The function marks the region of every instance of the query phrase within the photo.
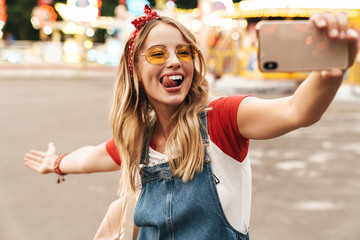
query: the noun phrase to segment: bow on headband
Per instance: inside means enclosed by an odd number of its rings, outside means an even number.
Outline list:
[[[153,19],[157,19],[160,18],[156,11],[151,10],[151,9],[147,3],[144,7],[144,10],[145,16],[139,17],[135,19],[131,22],[135,27],[136,29],[132,35],[131,39],[129,43],[129,58],[128,60],[129,64],[129,68],[131,76],[132,79],[133,77],[133,63],[132,59],[134,44],[135,39],[138,34],[143,26],[149,21]]]

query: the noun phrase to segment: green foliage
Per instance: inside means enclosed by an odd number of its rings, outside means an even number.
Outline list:
[[[195,0],[177,0],[175,1],[177,8],[186,9],[192,9],[197,7],[197,1]]]
[[[12,34],[16,39],[23,40],[38,40],[39,36],[38,31],[33,28],[30,21],[32,9],[37,5],[37,1],[31,0],[12,0],[10,1],[6,1],[7,8],[7,12],[8,16],[4,31],[5,33],[5,38],[8,34]]]
[[[103,0],[102,3],[101,15],[104,16],[114,16],[115,11],[115,7],[118,5],[118,1],[116,0]]]
[[[175,2],[177,7],[183,9],[192,9],[197,7],[198,3],[198,1],[196,0],[176,0]],[[233,0],[234,3],[240,2],[242,0]]]

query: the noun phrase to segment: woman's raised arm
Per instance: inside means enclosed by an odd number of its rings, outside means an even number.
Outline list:
[[[292,96],[278,99],[266,100],[250,97],[244,99],[239,106],[237,116],[238,129],[243,136],[252,139],[267,139],[277,137],[284,134],[301,127],[305,127],[316,123],[321,117],[328,107],[335,96],[343,80],[345,70],[341,69],[330,69],[332,70],[316,71],[312,72],[304,82],[299,87]],[[313,15],[311,19],[317,28],[326,30],[330,38],[340,41],[347,41],[349,46],[349,67],[353,64],[358,50],[358,46],[359,36],[355,30],[347,28],[348,22],[347,15],[343,12],[339,12],[336,16],[331,13],[327,12],[326,13]]]

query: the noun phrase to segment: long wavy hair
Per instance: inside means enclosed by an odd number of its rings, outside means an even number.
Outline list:
[[[129,51],[129,39],[126,44],[120,61],[111,114],[110,118],[113,131],[113,137],[121,158],[121,172],[120,191],[136,191],[136,181],[140,167],[140,160],[142,153],[142,149],[146,139],[152,135],[152,127],[156,120],[156,115],[146,96],[144,91],[139,83],[138,55],[149,33],[157,24],[162,23],[168,24],[178,29],[181,33],[186,41],[197,46],[195,37],[187,28],[177,21],[167,17],[161,17],[158,19],[149,21],[141,30],[135,40],[133,51],[134,76],[131,79],[128,65]],[[188,181],[192,179],[196,171],[203,171],[204,147],[201,136],[200,129],[199,115],[205,108],[209,101],[209,88],[207,80],[205,79],[206,69],[205,62],[203,54],[199,51],[198,57],[194,62],[194,74],[191,86],[188,94],[183,102],[173,116],[171,120],[175,125],[167,140],[165,148],[173,174],[177,177],[181,177],[183,181]]]

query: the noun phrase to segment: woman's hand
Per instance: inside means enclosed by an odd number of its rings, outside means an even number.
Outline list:
[[[58,156],[56,152],[56,149],[54,143],[52,143],[52,142],[48,144],[48,150],[45,152],[34,150],[32,150],[24,156],[24,164],[31,169],[39,173],[44,174],[51,173],[53,172],[54,164]]]
[[[331,39],[336,39],[340,41],[347,41],[349,45],[349,68],[354,62],[359,49],[358,43],[359,39],[358,33],[353,29],[348,29],[348,18],[346,12],[340,11],[335,15],[330,12],[319,13],[313,14],[309,19],[314,23],[317,28],[322,29],[327,29],[328,35]],[[344,69],[332,69],[330,70],[321,71],[321,75],[323,79],[342,79],[344,73]]]

